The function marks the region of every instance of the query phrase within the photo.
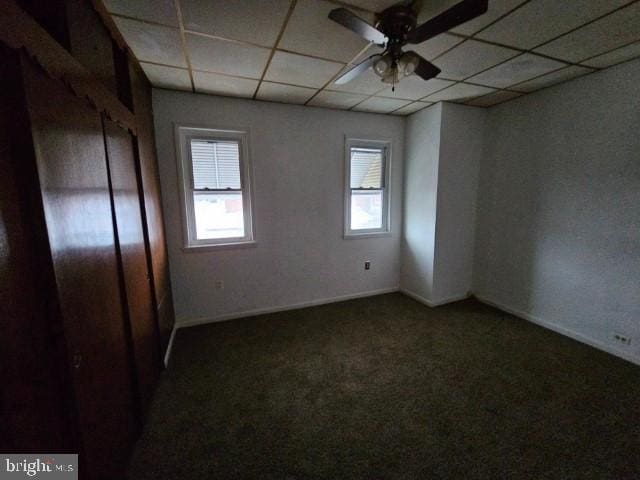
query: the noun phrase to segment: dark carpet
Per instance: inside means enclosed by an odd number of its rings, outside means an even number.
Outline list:
[[[130,479],[368,479],[640,479],[640,371],[639,367],[472,300],[430,309],[398,293],[376,297],[178,330],[169,369],[164,373],[131,465]]]

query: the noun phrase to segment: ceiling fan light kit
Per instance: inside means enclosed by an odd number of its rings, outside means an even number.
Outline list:
[[[402,48],[407,44],[419,44],[483,14],[488,10],[488,0],[464,0],[447,10],[417,27],[418,0],[399,2],[378,14],[376,25],[371,25],[344,7],[335,9],[329,13],[329,18],[384,49],[382,54],[373,55],[340,76],[334,83],[341,84],[349,82],[371,67],[376,75],[380,77],[382,82],[391,84],[394,92],[395,86],[403,77],[415,74],[425,80],[436,77],[442,71],[437,67],[413,51],[404,52]]]
[[[401,72],[406,76],[410,75],[414,73],[419,64],[419,59],[409,53],[404,53],[400,58],[398,62],[398,67]]]
[[[373,66],[374,72],[381,77],[384,77],[392,68],[392,58],[388,55],[383,55],[378,58],[375,62]]]

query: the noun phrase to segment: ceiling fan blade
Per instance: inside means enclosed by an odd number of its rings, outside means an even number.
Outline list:
[[[424,80],[428,80],[437,76],[441,71],[438,67],[434,65],[413,51],[410,51],[403,54],[409,56],[416,65],[414,73],[419,76]]]
[[[409,43],[417,44],[436,36],[485,13],[488,9],[488,0],[464,0],[449,9],[417,27],[408,34],[407,39]]]
[[[343,74],[335,80],[334,84],[341,85],[347,83],[354,79],[365,71],[372,66],[376,59],[379,55],[373,55],[359,64],[354,67]]]
[[[333,10],[329,14],[329,18],[364,38],[368,41],[380,45],[384,45],[388,39],[384,34],[368,23],[345,8],[338,8]]]

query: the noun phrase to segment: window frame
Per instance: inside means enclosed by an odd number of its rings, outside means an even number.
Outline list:
[[[183,232],[183,251],[201,251],[209,249],[220,249],[255,245],[255,232],[253,212],[253,185],[252,164],[249,149],[249,129],[225,129],[213,127],[174,124],[177,155],[177,160]],[[194,189],[191,147],[191,140],[220,141],[238,141],[239,148],[240,189]],[[197,239],[194,199],[194,193],[199,191],[215,193],[238,192],[242,193],[244,229],[244,236],[212,239]]]
[[[344,193],[344,239],[351,239],[391,236],[391,213],[390,205],[391,187],[390,183],[391,177],[392,143],[390,139],[370,139],[345,136],[345,170]],[[384,151],[382,170],[383,172],[382,176],[383,188],[379,189],[351,189],[351,148],[380,149]],[[366,191],[371,190],[382,191],[382,227],[373,229],[357,229],[355,230],[351,228],[351,206],[352,192],[355,190]]]

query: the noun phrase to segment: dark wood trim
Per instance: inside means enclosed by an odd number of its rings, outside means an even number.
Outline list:
[[[136,134],[136,123],[133,113],[122,104],[113,93],[106,88],[43,28],[29,15],[17,5],[14,0],[0,0],[0,40],[13,49],[24,49],[30,57],[46,71],[47,75],[67,85],[76,96],[88,99],[99,112],[103,113],[110,119]]]
[[[91,4],[101,18],[105,26],[109,31],[115,43],[122,49],[126,50],[130,53],[133,58],[135,58],[131,52],[127,44],[109,13],[101,0],[91,0]]]
[[[140,393],[133,342],[132,328],[128,305],[131,300],[128,298],[123,265],[120,235],[118,225],[114,196],[115,196],[110,163],[118,160],[110,157],[108,123],[108,121],[103,114],[101,118],[105,155],[105,161],[111,209],[111,219],[113,227],[117,265],[118,280],[121,300],[123,323],[130,376],[133,401],[136,435],[140,433],[142,426],[142,415]]]

